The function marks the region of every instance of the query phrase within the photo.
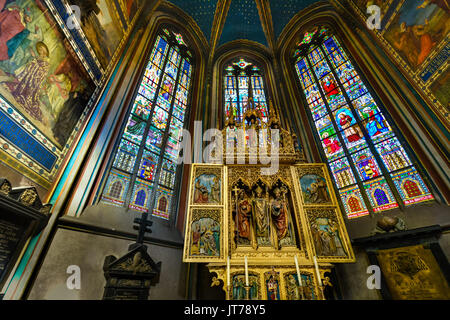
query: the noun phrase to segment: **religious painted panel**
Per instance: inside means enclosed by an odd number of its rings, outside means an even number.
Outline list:
[[[302,165],[301,167],[297,167],[297,172],[301,189],[303,204],[306,205],[333,205],[334,203],[333,199],[330,192],[333,192],[331,181],[329,176],[326,171],[326,167],[323,165]]]
[[[197,166],[193,169],[194,171],[192,183],[191,198],[191,204],[204,206],[205,205],[223,205],[223,171],[222,167],[214,166],[203,166],[201,167]]]
[[[446,300],[450,299],[450,288],[431,250],[420,245],[377,251],[377,257],[382,271],[393,299],[400,300],[434,300],[439,299]]]
[[[450,71],[448,70],[447,70],[441,74],[430,87],[430,90],[443,106],[448,106],[450,102]]]
[[[223,224],[224,226],[223,212],[223,208],[190,208],[187,222],[184,255],[184,262],[220,262],[224,260],[224,239]]]
[[[420,88],[419,93],[429,98],[429,105],[435,114],[441,117],[442,122],[448,127],[450,122],[447,104],[445,97],[447,86],[444,79],[448,78],[448,60],[450,49],[450,44],[448,40],[448,34],[449,6],[448,1],[436,0],[393,0],[385,1],[351,0],[350,3],[365,24],[368,16],[374,13],[367,13],[367,6],[375,4],[381,7],[381,28],[374,30],[374,34],[381,42],[384,48],[401,68],[404,74],[408,74]],[[445,82],[436,83],[438,87],[433,87],[433,82],[440,77]]]
[[[267,297],[267,300],[272,301],[274,301],[281,300],[280,289],[280,273],[275,271],[276,270],[271,270],[270,272],[266,272],[264,275],[265,292]]]
[[[314,280],[312,274],[306,273],[301,272],[302,283],[300,287],[299,283],[298,276],[297,272],[289,272],[284,274],[284,281],[286,289],[286,300],[317,300],[317,296],[314,285]]]
[[[245,286],[246,282],[245,277],[245,273],[239,272],[232,274],[232,300],[246,300],[246,296],[247,294]],[[261,293],[260,280],[259,274],[249,272],[248,278],[249,280],[249,300],[261,300]]]
[[[341,214],[338,208],[305,208],[310,229],[312,243],[318,260],[320,262],[342,263],[343,262],[354,262],[355,260],[349,237],[346,230]]]

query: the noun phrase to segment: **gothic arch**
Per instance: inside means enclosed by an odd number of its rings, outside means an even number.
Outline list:
[[[244,40],[235,40],[220,47],[216,52],[213,61],[211,99],[210,107],[213,114],[210,125],[220,129],[226,120],[223,113],[223,108],[224,104],[223,97],[223,75],[225,65],[238,58],[245,57],[258,65],[263,71],[263,75],[267,91],[267,100],[272,100],[274,106],[280,114],[278,89],[276,85],[275,74],[272,63],[273,58],[267,48],[252,41]]]
[[[149,55],[157,36],[164,26],[169,26],[175,31],[181,33],[193,56],[194,68],[189,100],[190,104],[190,110],[185,125],[192,133],[196,114],[200,113],[199,109],[203,104],[204,88],[201,84],[205,81],[206,61],[209,47],[205,38],[193,19],[177,8],[167,3],[162,3],[149,18],[145,18],[137,28],[141,32],[139,37],[143,43],[137,51],[125,52],[131,61],[125,67],[125,75],[120,78],[120,82],[114,91],[121,93],[112,99],[110,105],[121,103],[120,107],[115,114],[108,113],[105,117],[117,119],[110,129],[104,125],[100,130],[110,132],[108,140],[97,141],[97,145],[108,145],[102,152],[103,161],[100,168],[94,171],[86,166],[82,169],[82,173],[76,184],[90,184],[87,190],[78,189],[73,195],[67,208],[67,214],[79,216],[86,207],[97,203],[104,187],[106,174],[120,133],[122,123],[126,121],[126,116],[135,96],[147,64]],[[188,170],[182,170],[179,179],[183,181],[187,181],[189,174]],[[180,199],[180,207],[178,211],[183,215],[185,199]],[[89,198],[85,198],[80,205],[80,198],[89,193]],[[171,217],[170,224],[176,223],[177,217]],[[89,155],[94,159],[95,155]],[[181,221],[185,218],[179,217]]]

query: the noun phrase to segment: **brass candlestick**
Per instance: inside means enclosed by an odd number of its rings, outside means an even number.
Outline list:
[[[250,288],[252,287],[248,286],[243,287],[245,288],[246,292],[246,299],[244,300],[250,300]]]

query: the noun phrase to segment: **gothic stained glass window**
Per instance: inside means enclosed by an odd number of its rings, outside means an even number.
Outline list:
[[[249,105],[249,99],[252,99],[256,108],[258,108],[261,113],[263,121],[267,123],[268,117],[268,105],[266,97],[264,78],[259,67],[250,62],[249,62],[242,58],[238,61],[230,64],[225,67],[224,80],[224,98],[225,112],[227,119],[234,115],[236,122],[242,122],[243,117]]]
[[[176,194],[177,161],[180,149],[180,142],[184,125],[193,70],[191,55],[181,34],[164,29],[157,37],[154,45],[140,85],[115,154],[111,169],[102,194],[101,202],[129,208],[140,212],[149,212],[152,206],[153,215],[169,220],[171,205]]]
[[[325,28],[316,28],[313,32],[307,32],[295,51],[295,69],[306,99],[316,131],[316,137],[321,141],[323,152],[335,181],[343,205],[349,218],[355,218],[369,214],[369,210],[379,212],[399,207],[399,200],[405,205],[431,200],[433,196],[418,172],[383,112],[382,107],[373,97],[335,36],[331,35]]]

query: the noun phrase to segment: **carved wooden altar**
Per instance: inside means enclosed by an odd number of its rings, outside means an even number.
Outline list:
[[[283,300],[324,299],[323,288],[329,283],[324,274],[331,271],[334,263],[347,263],[355,261],[354,255],[326,164],[307,164],[298,146],[296,137],[287,130],[280,128],[280,120],[271,106],[269,123],[263,123],[258,108],[253,106],[245,113],[243,125],[237,124],[233,118],[227,120],[223,135],[223,164],[193,164],[191,174],[188,213],[185,234],[184,262],[195,263],[208,263],[209,271],[217,274],[212,285],[222,285],[228,299]],[[262,169],[267,169],[272,165],[262,161],[261,154],[273,155],[277,151],[279,155],[279,169],[272,174],[263,173]],[[300,286],[299,275],[302,280]]]

